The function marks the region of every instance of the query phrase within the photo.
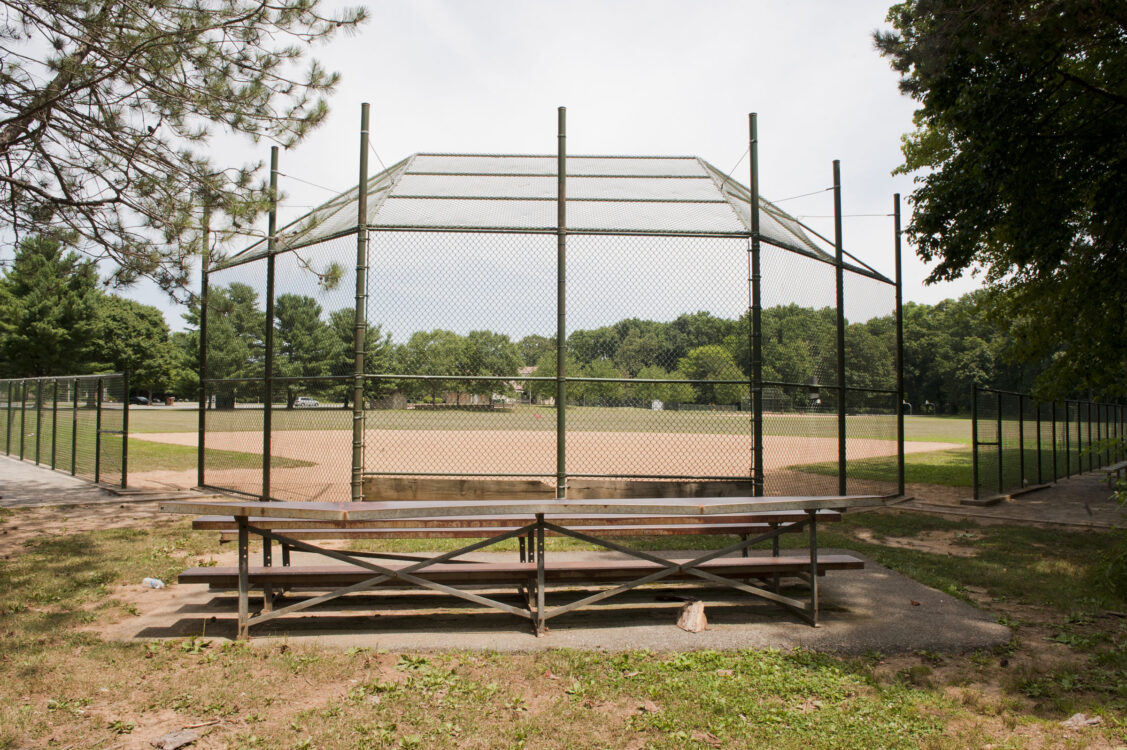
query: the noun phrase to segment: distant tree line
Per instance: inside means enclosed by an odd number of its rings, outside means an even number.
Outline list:
[[[19,377],[130,369],[134,388],[192,398],[198,393],[200,306],[195,300],[185,316],[188,330],[170,334],[160,310],[104,292],[94,265],[49,240],[34,238],[23,241],[13,262],[0,279],[0,377]],[[608,326],[572,332],[567,341],[569,377],[584,379],[568,384],[569,399],[594,403],[736,404],[747,399],[752,350],[747,315],[734,320],[696,311],[666,322],[630,318]],[[522,377],[555,378],[556,362],[555,338],[532,334],[514,342],[508,335],[482,330],[461,334],[441,329],[414,332],[401,344],[378,324],[367,327],[365,372],[429,376],[417,379],[367,379],[365,397],[376,400],[396,391],[411,400],[441,402],[447,393],[513,396],[519,382],[526,397],[542,402],[555,396],[554,381],[520,381]],[[914,412],[956,413],[969,411],[972,384],[1027,391],[1040,368],[1012,363],[1006,358],[1009,341],[984,315],[985,292],[930,305],[908,302],[904,309],[906,398]],[[325,310],[313,297],[283,293],[275,299],[274,376],[303,380],[279,382],[276,391],[292,406],[297,395],[311,395],[350,406],[352,382],[325,378],[353,374],[354,309]],[[784,384],[788,407],[802,407],[814,395],[833,401],[836,365],[836,318],[834,309],[787,305],[763,310],[763,377],[765,382]],[[262,378],[265,359],[265,315],[259,293],[246,284],[211,287],[208,302],[208,369],[210,378]],[[846,382],[853,388],[886,390],[895,389],[895,319],[890,315],[846,324]],[[241,386],[242,398],[260,388]]]

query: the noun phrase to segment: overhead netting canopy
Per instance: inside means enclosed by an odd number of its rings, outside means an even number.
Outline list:
[[[567,156],[564,186],[567,225],[560,228],[558,156],[415,154],[366,181],[367,229],[358,241],[358,189],[345,192],[256,244],[212,264],[209,271],[205,433],[207,485],[267,497],[297,500],[354,498],[362,474],[364,497],[467,496],[566,492],[569,497],[680,494],[837,494],[846,478],[849,491],[892,491],[897,475],[894,283],[853,256],[838,266],[833,243],[761,198],[759,244],[752,241],[749,189],[697,157]],[[354,340],[357,316],[366,324],[361,403],[356,405]],[[362,428],[362,465],[353,453],[356,424]],[[753,289],[760,293],[761,322],[753,314]],[[762,345],[757,385],[754,341]],[[556,378],[561,352],[567,371]]]
[[[368,180],[368,227],[377,230],[399,230],[555,233],[557,210],[557,158],[553,156],[523,156],[415,154]],[[698,157],[637,157],[567,156],[567,231],[572,234],[633,234],[716,237],[749,236],[751,229],[749,190]],[[276,252],[302,248],[356,232],[358,191],[354,189],[342,194],[282,229],[277,235]],[[796,220],[766,200],[761,200],[760,231],[763,241],[796,252],[832,260],[832,249]],[[228,259],[226,266],[248,261],[267,254],[265,239]]]

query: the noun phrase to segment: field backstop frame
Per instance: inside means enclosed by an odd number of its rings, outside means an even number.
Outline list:
[[[362,106],[358,186],[279,230],[276,226],[278,151],[271,153],[271,192],[274,197],[266,239],[228,258],[215,258],[205,249],[201,285],[198,485],[278,500],[274,443],[278,394],[314,380],[322,391],[349,392],[352,443],[346,494],[335,489],[331,499],[364,499],[364,482],[374,478],[455,479],[462,489],[442,488],[440,492],[482,492],[466,484],[489,479],[516,480],[500,485],[509,493],[544,492],[528,484],[546,472],[452,471],[378,471],[365,464],[366,425],[372,414],[370,390],[386,383],[520,383],[554,385],[555,439],[554,496],[563,497],[583,479],[608,494],[638,492],[769,494],[764,424],[771,411],[767,401],[825,400],[832,406],[836,444],[835,485],[815,494],[845,494],[849,489],[849,421],[870,408],[893,420],[896,446],[884,494],[904,494],[904,453],[899,196],[894,199],[896,279],[889,279],[843,249],[840,168],[834,161],[835,238],[828,240],[759,197],[757,116],[749,115],[749,187],[744,187],[698,159],[719,199],[568,196],[569,164],[591,167],[595,160],[651,168],[645,160],[682,168],[688,157],[570,157],[566,152],[565,109],[560,107],[554,172],[537,163],[537,173],[511,175],[498,169],[497,180],[515,175],[532,183],[554,177],[557,194],[508,198],[528,205],[554,203],[556,223],[475,226],[471,223],[436,225],[386,222],[379,215],[401,180],[429,176],[438,187],[442,176],[486,179],[481,175],[410,171],[415,156],[368,178],[368,106]],[[364,360],[369,342],[370,263],[373,241],[401,234],[485,238],[512,235],[554,237],[556,249],[555,372],[550,375],[375,372]],[[746,244],[746,342],[749,367],[737,377],[685,378],[607,377],[568,373],[568,241],[584,243],[585,239],[634,238],[636,242],[717,241]],[[749,465],[746,473],[585,472],[568,466],[569,411],[569,389],[592,389],[602,384],[636,389],[639,385],[738,388],[746,392]],[[348,243],[355,239],[355,283],[351,356],[348,371],[287,374],[279,369],[275,341],[277,260],[297,257],[299,266],[322,282],[335,272],[318,270],[297,252]],[[833,379],[814,377],[800,383],[764,376],[763,303],[765,247],[831,267],[835,278]],[[209,364],[209,297],[216,274],[264,261],[266,308],[262,322],[261,375],[250,374],[258,364],[257,355],[247,356],[250,370],[218,377]],[[895,340],[891,354],[894,381],[881,388],[847,381],[846,278],[882,284],[894,295]],[[258,482],[209,478],[207,444],[214,409],[235,409],[235,399],[261,400],[261,476]],[[737,221],[715,230],[596,227],[582,219],[568,226],[568,204],[584,209],[642,205],[651,210],[674,208],[690,218],[726,204]],[[489,158],[521,165],[550,157],[433,155],[428,165],[442,158],[467,162]],[[490,198],[475,196],[459,202],[496,210]],[[258,415],[239,426],[243,432],[255,432]],[[449,196],[407,196],[421,203]],[[325,498],[290,494],[286,499]],[[762,229],[763,215],[769,217],[769,230]]]

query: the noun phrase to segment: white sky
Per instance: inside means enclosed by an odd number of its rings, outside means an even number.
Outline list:
[[[843,209],[846,214],[890,214],[893,193],[911,194],[912,178],[889,175],[900,162],[900,136],[911,129],[915,103],[898,93],[897,76],[873,48],[871,31],[884,26],[889,0],[823,0],[806,2],[630,0],[511,1],[399,0],[369,2],[370,20],[354,37],[341,36],[313,54],[344,76],[327,122],[296,149],[280,154],[280,172],[341,191],[356,183],[360,102],[371,102],[371,142],[387,166],[415,152],[556,153],[556,107],[568,107],[568,151],[572,154],[697,155],[726,171],[735,165],[747,147],[747,112],[758,112],[761,193],[772,201],[831,186],[833,158],[842,160]],[[851,217],[844,222],[845,248],[889,276],[893,274],[891,217]],[[905,244],[904,299],[933,303],[978,287],[976,278],[925,288],[926,267]],[[832,238],[832,210],[832,193],[783,202],[780,206]],[[280,213],[280,226],[333,194],[284,177],[279,181],[287,200]],[[140,285],[124,293],[165,309],[170,326],[181,329],[180,311]],[[269,144],[245,144],[227,157],[244,160],[253,148],[268,162]],[[746,159],[733,176],[747,184]],[[903,201],[904,225],[911,208]]]

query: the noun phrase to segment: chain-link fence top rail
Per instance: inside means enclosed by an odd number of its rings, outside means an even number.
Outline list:
[[[1034,399],[1031,395],[975,388],[972,431],[975,498],[993,494],[1001,494],[1050,482],[1076,474],[1097,470],[1127,457],[1127,451],[1121,439],[1127,429],[1127,405],[1071,401],[1044,403]]]
[[[71,474],[90,481],[126,487],[128,445],[126,430],[128,407],[127,381],[123,373],[98,375],[50,377],[0,380],[0,420],[5,425],[0,441],[6,455]]]
[[[418,154],[369,179],[364,469],[367,475],[550,478],[556,473],[557,157]],[[753,461],[751,273],[749,191],[705,162],[694,157],[573,157],[567,157],[567,398],[566,473],[576,478],[749,479]],[[272,494],[306,498],[346,489],[350,441],[351,347],[338,348],[354,312],[357,190],[343,194],[277,232],[275,247],[271,449],[276,457],[315,463],[317,469],[273,468]],[[837,492],[838,423],[835,272],[833,248],[770,203],[761,200],[763,318],[764,450],[768,494]],[[263,480],[210,457],[219,436],[236,451],[262,451],[262,415],[247,403],[250,390],[262,394],[264,341],[243,351],[217,342],[209,330],[209,392],[224,391],[223,412],[207,414],[208,483],[258,494]],[[227,337],[238,306],[229,299],[233,282],[264,293],[268,250],[265,240],[213,266],[209,287],[223,309],[209,305],[209,325]],[[857,423],[846,432],[867,444],[882,440],[896,462],[895,396],[869,392],[890,367],[884,359],[857,365]],[[887,351],[885,340],[866,328],[877,315],[866,302],[845,337],[858,356]],[[844,273],[883,288],[880,301],[895,299],[892,282],[866,266],[847,261]]]

